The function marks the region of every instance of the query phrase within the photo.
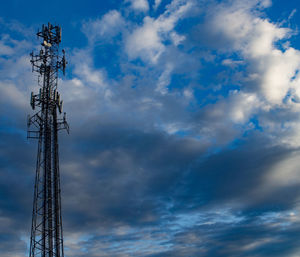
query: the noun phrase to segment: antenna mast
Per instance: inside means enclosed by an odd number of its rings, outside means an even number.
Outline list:
[[[30,53],[31,57],[32,71],[38,73],[38,80],[39,90],[37,94],[32,92],[30,102],[32,109],[37,111],[34,115],[28,117],[28,124],[27,138],[34,138],[38,139],[38,147],[34,193],[30,247],[29,257],[64,257],[61,206],[59,161],[58,148],[58,130],[66,129],[69,134],[69,126],[66,120],[66,113],[62,114],[62,107],[63,103],[57,90],[58,74],[60,69],[65,74],[66,61],[63,49],[63,56],[59,55],[59,45],[61,41],[61,27],[48,23],[48,25],[43,25],[42,30],[37,32],[37,37],[42,40],[42,46],[38,54]]]

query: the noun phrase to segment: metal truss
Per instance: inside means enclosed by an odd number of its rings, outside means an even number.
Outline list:
[[[43,25],[42,30],[37,32],[37,37],[41,39],[41,49],[38,54],[30,53],[31,57],[32,71],[38,73],[38,80],[39,90],[37,94],[32,92],[30,102],[32,109],[37,111],[32,116],[28,115],[28,124],[27,138],[38,138],[38,147],[34,193],[30,247],[29,257],[64,257],[62,220],[61,209],[61,196],[58,145],[58,130],[66,129],[69,134],[69,126],[66,120],[66,114],[62,112],[63,103],[57,90],[58,74],[60,70],[65,73],[66,62],[64,49],[62,52],[62,57],[59,53],[59,45],[61,41],[61,28],[48,23],[48,25]]]

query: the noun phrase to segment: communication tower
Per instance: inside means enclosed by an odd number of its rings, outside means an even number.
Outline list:
[[[66,129],[69,134],[69,126],[66,120],[66,113],[62,113],[63,102],[57,89],[58,77],[59,70],[65,73],[66,62],[64,49],[61,56],[59,53],[59,45],[61,41],[61,27],[48,23],[48,25],[43,25],[41,31],[37,31],[37,37],[41,39],[41,48],[38,54],[30,53],[31,57],[32,71],[38,73],[38,81],[39,89],[38,93],[31,93],[30,106],[36,111],[34,115],[28,117],[28,124],[27,138],[34,138],[38,139],[38,147],[34,193],[30,247],[29,257],[64,257],[62,220],[61,209],[61,196],[58,145],[58,130]]]

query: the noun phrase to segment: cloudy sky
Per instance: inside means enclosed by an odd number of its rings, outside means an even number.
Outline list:
[[[299,2],[295,0],[162,0],[62,1],[12,0],[1,3],[0,14],[0,251],[1,257],[19,257],[28,255],[37,142],[26,138],[26,118],[31,112],[29,101],[31,91],[37,91],[37,78],[31,71],[29,52],[40,48],[35,32],[43,23],[52,22],[63,27],[63,43],[69,64],[65,77],[60,77],[59,86],[71,128],[70,135],[60,134],[60,157],[65,253],[66,257],[228,257],[300,257],[300,37],[299,33],[300,17]]]

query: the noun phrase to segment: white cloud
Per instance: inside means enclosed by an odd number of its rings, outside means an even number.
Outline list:
[[[186,88],[185,90],[184,88],[183,94],[186,99],[191,100],[193,99],[194,95],[194,93],[192,89],[188,88]]]
[[[293,86],[292,79],[296,72],[300,67],[300,51],[290,47],[285,50],[279,49],[275,44],[280,40],[289,38],[291,32],[290,29],[279,27],[279,24],[271,23],[268,19],[260,18],[254,10],[259,7],[266,7],[270,5],[270,1],[256,1],[251,3],[246,1],[241,1],[243,2],[236,5],[226,6],[221,5],[214,14],[214,18],[210,24],[215,33],[219,33],[232,44],[234,50],[241,53],[245,61],[251,66],[252,76],[260,91],[268,102],[274,105],[281,105],[288,92]]]
[[[163,0],[155,0],[153,8],[156,10],[160,5],[162,1]]]
[[[74,75],[75,75],[80,79],[85,86],[91,87],[95,89],[95,91],[98,91],[107,87],[105,70],[103,69],[97,69],[93,67],[93,59],[92,52],[90,48],[86,48],[88,49],[75,50],[71,58],[71,60],[74,65],[74,71],[73,69]]]
[[[82,27],[82,30],[87,37],[92,43],[96,40],[101,39],[105,39],[110,38],[118,34],[122,29],[125,24],[125,21],[120,13],[121,12],[115,11],[117,10],[112,10],[107,13],[102,17],[99,19],[89,21],[84,23]]]
[[[251,115],[259,108],[260,104],[259,100],[255,94],[252,94],[234,91],[231,96],[230,99],[230,107],[227,113],[232,121],[235,123],[239,124],[243,124],[248,121]]]
[[[167,64],[166,68],[160,76],[158,80],[157,86],[155,90],[155,91],[159,92],[164,95],[165,94],[168,92],[167,86],[170,84],[171,76],[171,75],[173,68],[172,64],[168,63],[170,64]]]
[[[231,6],[222,6],[217,8],[213,18],[209,23],[210,28],[216,33],[219,33],[233,44],[231,50],[235,50],[240,51],[248,57],[254,58],[263,56],[270,53],[274,48],[274,43],[280,39],[286,38],[289,34],[290,30],[286,28],[282,28],[271,22],[269,20],[258,17],[257,14],[251,11],[258,6],[253,4],[247,5],[233,5]]]
[[[261,60],[260,68],[264,71],[261,78],[261,87],[262,91],[266,98],[270,103],[277,104],[281,104],[290,89],[299,87],[299,85],[294,85],[293,80],[294,75],[295,76],[296,72],[300,67],[300,52],[292,48],[288,48],[284,53],[278,50],[273,50],[268,57]]]
[[[298,185],[300,181],[299,160],[299,152],[294,152],[289,156],[281,161],[277,163],[271,168],[272,172],[269,173],[266,177],[266,183],[271,186],[285,186]]]
[[[184,41],[185,37],[185,36],[180,35],[177,33],[173,31],[170,33],[170,37],[174,45],[177,46],[183,41]]]
[[[249,121],[252,117],[259,109],[261,105],[260,99],[254,94],[235,90],[230,92],[228,97],[222,98],[216,103],[207,105],[203,108],[199,110],[193,126],[190,126],[192,130],[188,132],[196,133],[196,136],[200,137],[213,143],[219,145],[225,145],[232,141],[233,139],[241,136],[245,130],[251,129],[254,126]]]
[[[3,39],[2,37],[2,40],[0,42],[0,55],[8,56],[12,54],[13,54],[13,48],[7,45],[6,44]]]
[[[17,40],[8,34],[0,34],[0,68],[0,102],[10,107],[15,110],[25,110],[29,111],[29,102],[30,92],[33,88],[33,77],[31,73],[30,61],[28,52],[26,52],[28,47],[34,47],[31,42],[24,40],[26,39]],[[28,32],[24,28],[24,33]],[[9,25],[13,26],[14,22]]]
[[[206,24],[206,30],[214,39],[218,39],[222,42],[219,46],[220,52],[224,53],[228,56],[238,56],[239,62],[227,57],[222,63],[238,71],[240,64],[244,66],[240,68],[244,72],[245,78],[238,80],[241,86],[241,90],[238,96],[242,99],[237,101],[237,96],[226,99],[226,106],[240,106],[228,112],[233,122],[242,124],[248,122],[247,119],[253,114],[258,114],[259,123],[272,139],[274,143],[282,144],[292,147],[296,147],[300,145],[300,120],[296,114],[299,110],[300,88],[300,51],[290,46],[289,39],[293,33],[290,28],[282,27],[284,23],[275,23],[264,17],[261,12],[265,8],[271,5],[271,1],[232,1],[214,6],[208,16]],[[249,99],[247,94],[251,94]]]
[[[226,59],[225,58],[222,62],[223,65],[227,66],[234,67],[240,64],[241,64],[245,63],[241,60]]]
[[[134,59],[138,57],[141,57],[146,60],[149,60],[154,63],[156,62],[163,51],[165,47],[162,43],[157,29],[154,25],[154,20],[149,17],[144,18],[144,23],[142,27],[136,29],[128,38],[126,44],[126,50],[130,58]]]
[[[131,7],[135,10],[139,11],[146,12],[149,10],[149,4],[147,0],[131,0],[127,0],[127,2],[129,1],[131,3]]]
[[[0,81],[0,98],[2,103],[6,103],[7,104],[12,105],[19,108],[27,108],[28,106],[27,96],[26,93],[28,92],[23,92],[15,85],[11,83],[4,83]]]
[[[293,9],[291,13],[288,18],[288,20],[291,20],[293,18],[297,11],[297,9]]]
[[[85,81],[89,84],[92,85],[93,85],[97,88],[107,87],[106,86],[104,82],[104,77],[102,72],[98,70],[92,70],[88,65],[83,63],[78,69],[76,73]]]
[[[17,52],[20,53],[26,49],[31,46],[30,42],[29,42],[25,40],[16,40],[12,38],[9,34],[1,34],[0,45],[0,56],[6,56],[12,58]]]
[[[156,63],[161,55],[165,50],[166,47],[163,41],[168,39],[173,41],[175,45],[179,44],[184,38],[173,31],[176,24],[188,11],[192,7],[192,2],[182,1],[177,1],[175,0],[168,6],[166,11],[156,19],[154,19],[148,16],[144,18],[143,25],[137,28],[128,36],[125,44],[125,48],[128,55],[131,59],[141,58],[146,61],[150,61],[152,63]]]

